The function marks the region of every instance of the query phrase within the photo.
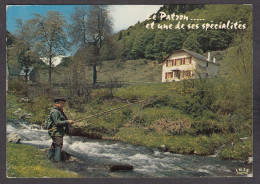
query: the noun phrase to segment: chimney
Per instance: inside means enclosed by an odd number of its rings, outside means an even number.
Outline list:
[[[208,52],[208,61],[211,61],[212,57],[212,53],[210,52]]]
[[[213,63],[216,63],[216,58],[214,56],[213,61]]]

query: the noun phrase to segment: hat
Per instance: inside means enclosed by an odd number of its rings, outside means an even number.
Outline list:
[[[66,99],[61,97],[57,97],[59,98],[56,98],[53,100],[55,103],[61,101],[67,102],[66,101]]]

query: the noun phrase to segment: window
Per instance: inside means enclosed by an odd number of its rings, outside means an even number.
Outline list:
[[[182,63],[182,59],[176,59],[176,66],[180,66]]]
[[[173,60],[169,60],[168,63],[168,67],[174,66],[173,65]]]
[[[175,72],[174,70],[174,77],[178,79],[180,79],[181,75],[181,71],[180,70],[176,70]]]
[[[174,60],[166,60],[166,67],[170,67],[173,66],[174,61],[173,63]]]
[[[186,57],[185,59],[185,63],[186,65],[191,64],[192,58],[193,57]]]
[[[183,71],[183,76],[184,78],[188,78],[191,77],[191,71]]]
[[[165,75],[165,79],[172,79],[173,77],[173,72],[166,72]]]

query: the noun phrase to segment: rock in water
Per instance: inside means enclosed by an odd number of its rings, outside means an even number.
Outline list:
[[[247,161],[245,162],[248,164],[253,164],[253,157],[248,157]]]
[[[161,145],[159,148],[160,151],[165,152],[167,151],[167,149],[165,145]]]
[[[110,170],[113,171],[124,171],[129,170],[127,171],[132,170],[133,170],[133,166],[131,165],[126,164],[122,165],[121,164],[119,165],[114,165],[110,167]]]
[[[78,159],[71,154],[67,152],[63,151],[61,153],[61,160],[64,161],[75,161],[79,162],[79,159]]]
[[[7,142],[19,143],[21,139],[21,137],[16,133],[12,133],[8,135],[7,138]]]

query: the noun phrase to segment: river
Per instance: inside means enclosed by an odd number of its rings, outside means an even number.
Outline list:
[[[111,141],[99,140],[93,140],[82,137],[72,136],[74,137],[65,136],[63,150],[64,150],[70,153],[80,160],[80,162],[64,162],[60,164],[56,164],[58,168],[69,170],[80,174],[84,177],[147,177],[212,177],[237,176],[236,169],[248,167],[243,162],[229,161],[221,160],[213,156],[204,156],[188,155],[174,154],[167,152],[160,152],[158,149],[132,145],[124,143]],[[21,143],[37,146],[41,149],[50,147],[52,141],[45,130],[39,127],[30,125],[28,122],[20,120],[7,120],[7,134],[15,132],[22,137]],[[128,164],[133,165],[134,169],[133,171],[126,171],[110,172],[109,167],[117,164]]]

